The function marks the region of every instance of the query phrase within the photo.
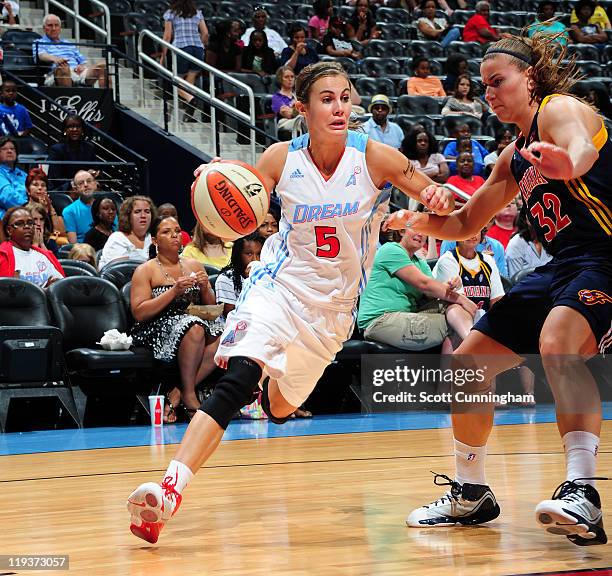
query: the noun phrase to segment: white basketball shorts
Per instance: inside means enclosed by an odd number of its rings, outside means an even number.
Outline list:
[[[307,399],[325,370],[350,334],[353,324],[352,312],[342,312],[316,307],[300,301],[290,292],[278,284],[261,279],[257,284],[245,283],[241,300],[235,310],[230,313],[215,358],[216,364],[225,367],[230,357],[242,356],[261,361],[264,365],[264,373],[277,380],[283,397],[292,405],[298,407]]]

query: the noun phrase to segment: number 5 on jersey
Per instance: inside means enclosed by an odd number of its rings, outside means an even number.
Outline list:
[[[336,227],[326,226],[315,226],[316,246],[317,246],[316,255],[317,257],[330,258],[334,258],[339,254],[340,248],[340,242],[336,235]]]

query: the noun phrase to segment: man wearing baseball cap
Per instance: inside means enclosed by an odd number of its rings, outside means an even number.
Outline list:
[[[363,126],[364,130],[370,138],[388,145],[399,150],[404,136],[401,127],[397,124],[386,119],[391,112],[392,107],[388,97],[383,94],[376,94],[372,99],[368,109],[372,116]]]

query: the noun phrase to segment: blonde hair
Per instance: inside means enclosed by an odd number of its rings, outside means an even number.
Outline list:
[[[335,76],[344,76],[350,86],[350,81],[347,73],[340,63],[328,61],[321,61],[307,66],[300,72],[296,79],[295,90],[297,99],[303,103],[307,103],[309,98],[312,87],[316,81],[324,77]]]
[[[207,231],[201,224],[197,224],[193,231],[193,238],[191,243],[201,252],[205,255],[207,255],[207,246],[214,245],[219,245],[224,246],[225,244],[223,240],[217,236]]]
[[[93,266],[97,269],[97,264],[96,253],[93,247],[88,244],[82,243],[78,243],[73,245],[68,255],[68,259],[75,260],[79,260],[87,262]]]
[[[483,58],[483,62],[503,54],[508,57],[511,63],[521,71],[531,68],[529,73],[530,87],[530,104],[534,102],[539,103],[548,95],[553,94],[572,95],[571,90],[575,83],[581,79],[575,55],[569,58],[566,63],[562,63],[567,55],[567,47],[556,42],[563,34],[548,35],[544,34],[536,34],[531,38],[527,38],[525,28],[520,36],[513,36],[499,40],[488,48]]]

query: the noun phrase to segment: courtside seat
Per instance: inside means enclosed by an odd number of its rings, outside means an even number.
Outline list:
[[[363,340],[352,339],[345,342],[342,350],[337,354],[336,359],[338,362],[349,361],[360,361],[362,355],[369,354],[405,354],[409,353],[408,351],[378,342]]]

